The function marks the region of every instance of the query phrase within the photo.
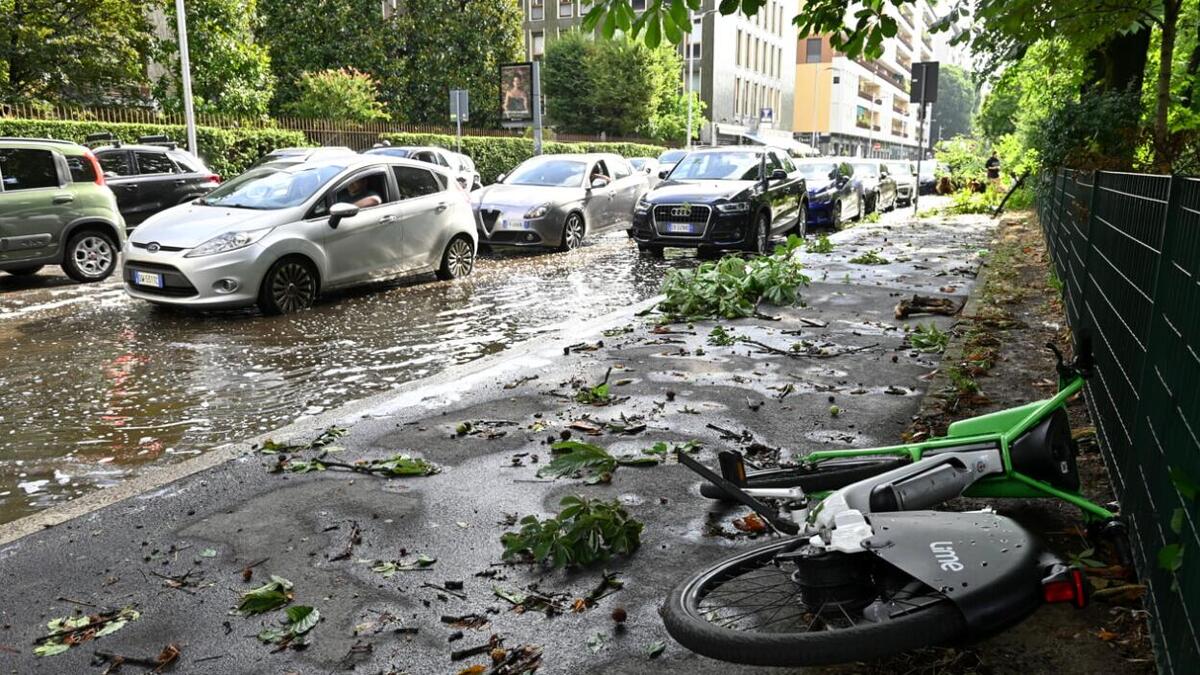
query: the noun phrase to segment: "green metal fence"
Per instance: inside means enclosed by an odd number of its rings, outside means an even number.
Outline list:
[[[1160,671],[1193,674],[1200,665],[1200,518],[1196,490],[1200,477],[1200,178],[1108,172],[1090,173],[1062,170],[1045,177],[1039,200],[1039,216],[1063,291],[1065,311],[1076,338],[1090,338],[1098,366],[1086,389],[1086,398],[1125,519],[1139,573],[1147,587],[1146,602]]]

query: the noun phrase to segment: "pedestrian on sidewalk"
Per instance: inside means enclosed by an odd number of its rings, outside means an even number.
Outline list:
[[[988,182],[994,190],[1001,191],[1003,188],[1000,171],[1001,163],[994,149],[993,149],[989,158],[985,164]]]

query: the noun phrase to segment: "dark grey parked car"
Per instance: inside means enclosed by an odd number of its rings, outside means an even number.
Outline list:
[[[648,190],[647,175],[632,169],[626,160],[617,154],[545,154],[525,161],[508,174],[498,177],[498,182],[470,194],[476,211],[480,244],[494,246],[547,247],[565,251],[578,247],[587,235],[618,229],[630,229],[635,204]]]
[[[105,175],[106,183],[113,192],[127,227],[131,229],[155,213],[205,195],[219,185],[221,177],[208,169],[200,159],[188,152],[180,149],[165,137],[141,137],[138,144],[124,145],[119,142],[95,148],[94,152]],[[89,141],[101,140],[90,136]]]

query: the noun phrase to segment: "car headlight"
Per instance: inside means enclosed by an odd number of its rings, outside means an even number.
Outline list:
[[[750,202],[727,202],[729,203],[717,204],[717,208],[720,212],[727,213],[747,213],[750,209]]]
[[[191,258],[212,255],[244,248],[258,242],[275,228],[265,228],[260,230],[227,232],[212,238],[189,251],[184,257]]]
[[[651,206],[650,202],[643,197],[636,202],[635,207],[635,213],[643,214],[648,212],[650,210]]]
[[[544,217],[548,213],[552,206],[549,202],[535,207],[526,212],[524,216],[527,219],[535,219]]]

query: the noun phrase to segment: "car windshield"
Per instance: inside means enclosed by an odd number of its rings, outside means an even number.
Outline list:
[[[893,176],[908,176],[912,173],[910,168],[907,164],[895,163],[893,164],[888,164],[889,173]]]
[[[855,163],[854,166],[856,175],[860,175],[871,178],[879,178],[879,168],[877,164],[873,163]]]
[[[517,167],[503,182],[510,185],[520,185],[558,187],[582,187],[583,178],[587,168],[586,162],[575,160],[549,159],[528,161]]]
[[[659,156],[658,161],[661,163],[675,163],[682,159],[687,153],[683,150],[670,150]]]
[[[336,164],[296,170],[264,167],[250,171],[222,185],[197,203],[210,206],[269,210],[286,208],[300,205],[319,190],[331,179],[345,168]]]
[[[734,151],[732,152],[704,152],[691,154],[677,164],[669,177],[674,180],[756,180],[759,175],[759,169],[762,159],[761,152]]]
[[[800,163],[798,166],[799,171],[806,180],[828,180],[833,176],[836,166],[834,163]]]

